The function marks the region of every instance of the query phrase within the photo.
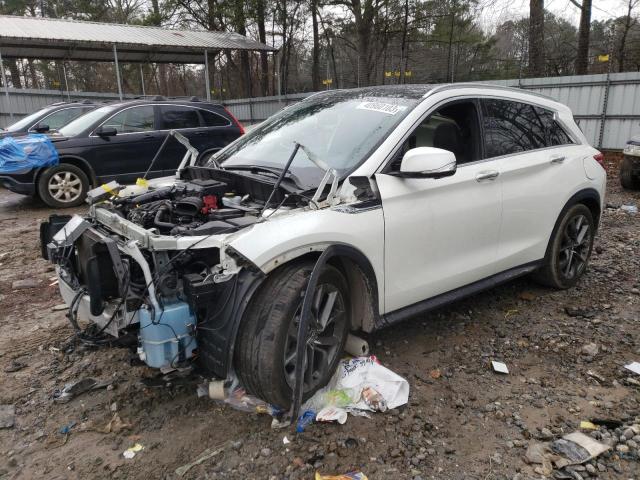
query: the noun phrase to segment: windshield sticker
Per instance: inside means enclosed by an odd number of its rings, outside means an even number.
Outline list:
[[[403,111],[408,107],[404,106],[380,102],[363,102],[355,108],[359,109],[373,111],[387,114],[394,115],[401,111]]]

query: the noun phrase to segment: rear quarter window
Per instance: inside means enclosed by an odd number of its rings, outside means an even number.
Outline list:
[[[202,117],[203,121],[203,125],[207,127],[222,127],[231,125],[231,122],[227,118],[220,114],[206,110],[201,110],[198,111]]]
[[[562,127],[555,119],[555,115],[553,111],[538,107],[533,107],[539,116],[544,127],[545,141],[546,146],[557,146],[570,144],[574,143]]]

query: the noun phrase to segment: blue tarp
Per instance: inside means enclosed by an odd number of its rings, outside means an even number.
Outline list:
[[[16,138],[9,136],[0,140],[0,173],[10,173],[31,168],[54,166],[59,163],[59,156],[53,144],[47,135],[39,134],[31,134],[26,136]]]

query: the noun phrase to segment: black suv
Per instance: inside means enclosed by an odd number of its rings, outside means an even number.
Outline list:
[[[53,167],[30,169],[10,174],[0,174],[0,183],[10,190],[18,193],[30,195],[37,194],[48,205],[54,207],[69,207],[81,205],[91,184],[98,185],[114,180],[124,184],[132,183],[147,172],[146,179],[174,174],[187,150],[173,138],[169,140],[152,166],[152,160],[170,130],[176,130],[183,134],[200,153],[198,161],[203,163],[211,155],[227,145],[244,133],[242,125],[221,105],[203,101],[195,97],[184,99],[154,97],[153,99],[135,100],[104,105],[78,118],[50,136],[59,154],[60,164]]]
[[[60,102],[49,105],[21,119],[5,128],[4,130],[0,129],[0,138],[10,135],[18,135],[30,133],[46,133],[50,131],[57,130],[66,125],[78,117],[101,105],[85,99],[84,101]]]

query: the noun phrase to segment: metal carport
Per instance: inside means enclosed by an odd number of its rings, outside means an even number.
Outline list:
[[[122,100],[122,87],[118,62],[135,63],[165,63],[204,64],[207,99],[210,100],[209,70],[209,53],[216,54],[222,50],[270,51],[277,50],[236,33],[189,30],[175,30],[156,27],[89,22],[60,19],[0,15],[0,66],[5,93],[9,97],[8,85],[2,62],[2,58],[91,61],[114,61],[119,95]]]

